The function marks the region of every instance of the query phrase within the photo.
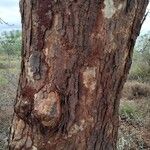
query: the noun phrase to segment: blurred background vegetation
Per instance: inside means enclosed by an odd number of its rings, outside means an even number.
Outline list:
[[[0,39],[0,52],[1,56],[3,54],[10,56],[15,56],[19,57],[18,56],[20,57],[21,45],[21,32],[18,30],[12,30],[14,31],[6,32],[6,31],[1,34]]]
[[[133,61],[129,76],[129,79],[132,80],[136,80],[144,82],[150,82],[150,32],[148,32],[148,33],[139,37],[136,43],[136,45],[134,49]]]
[[[9,129],[11,120],[13,112],[14,99],[15,99],[18,81],[18,78],[20,70],[20,64],[21,44],[21,31],[17,30],[16,31],[4,32],[0,35],[0,150],[4,150],[8,148],[6,148],[7,139],[8,141]]]
[[[139,37],[136,43],[134,50],[133,61],[131,69],[129,74],[128,79],[124,87],[120,104],[120,124],[118,142],[118,150],[141,150],[150,149],[150,106],[150,32],[146,34]],[[18,82],[18,78],[20,70],[21,45],[21,33],[18,29],[14,31],[4,32],[0,35],[0,150],[4,150],[7,149],[7,144],[9,129],[10,124],[13,112],[14,99],[15,99]]]

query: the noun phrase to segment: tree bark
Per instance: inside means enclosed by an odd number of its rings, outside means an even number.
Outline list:
[[[15,107],[15,111],[11,129],[9,149],[12,150],[115,150],[116,148],[118,125],[119,127],[119,119],[118,111],[120,95],[130,67],[133,49],[136,39],[139,34],[144,14],[149,0],[30,0],[21,0],[20,4],[22,20],[23,37],[22,60],[21,72]]]

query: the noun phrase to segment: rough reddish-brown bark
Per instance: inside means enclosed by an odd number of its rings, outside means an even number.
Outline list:
[[[116,149],[118,122],[118,109],[120,93],[127,76],[130,67],[133,48],[141,27],[142,19],[149,0],[31,0],[22,0],[20,3],[21,9],[23,33],[22,67],[19,84],[10,138],[9,150],[26,150],[30,149],[37,150],[111,150]]]

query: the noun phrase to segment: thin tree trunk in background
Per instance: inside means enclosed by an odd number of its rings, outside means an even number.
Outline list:
[[[21,10],[23,33],[22,67],[17,95],[13,120],[10,137],[10,150],[116,150],[117,135],[119,123],[118,115],[118,111],[120,94],[128,73],[131,63],[132,54],[135,41],[140,31],[142,21],[146,8],[149,0],[60,0],[21,0],[20,4]]]

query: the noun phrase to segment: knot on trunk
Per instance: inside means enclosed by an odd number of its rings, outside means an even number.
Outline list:
[[[45,98],[41,98],[41,93],[39,93],[35,94],[34,108],[32,113],[33,113],[34,116],[40,121],[43,126],[53,128],[51,127],[55,127],[59,122],[61,113],[60,104],[60,98],[57,92],[51,92],[47,94],[43,97]]]

